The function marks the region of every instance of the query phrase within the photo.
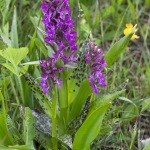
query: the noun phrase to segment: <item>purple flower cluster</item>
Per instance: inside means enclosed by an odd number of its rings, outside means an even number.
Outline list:
[[[107,66],[105,59],[104,61],[103,58],[104,54],[101,49],[97,46],[95,45],[93,41],[90,41],[89,44],[89,51],[87,52],[85,52],[86,57],[86,61],[89,65],[89,72],[90,76],[89,79],[90,85],[92,88],[94,93],[97,94],[99,93],[98,86],[99,85],[103,86],[101,87],[106,87],[105,79],[103,75],[102,70],[105,66]]]
[[[42,89],[43,89],[45,95],[47,93],[50,87],[50,85],[53,86],[53,83],[57,84],[60,88],[61,86],[62,81],[63,80],[59,79],[59,72],[60,72],[65,69],[62,67],[56,67],[55,62],[56,64],[56,60],[53,58],[49,57],[48,56],[46,60],[42,60],[40,65],[42,70],[43,74],[41,77],[42,81],[39,83],[42,85]]]
[[[43,90],[45,94],[47,93],[49,88],[52,88],[53,84],[57,84],[60,88],[61,87],[61,83],[62,81],[60,76],[60,72],[64,70],[63,66],[70,63],[74,63],[76,62],[76,58],[75,51],[77,50],[76,39],[76,32],[73,30],[74,26],[73,27],[74,20],[71,19],[70,11],[69,7],[68,0],[47,0],[41,4],[41,8],[43,12],[43,18],[42,22],[44,23],[46,36],[45,38],[45,42],[53,48],[54,52],[52,57],[47,57],[47,59],[46,60],[42,60],[40,65],[43,73],[41,79],[43,80],[39,83],[42,85]],[[58,60],[60,63],[60,58],[62,63],[58,65]]]
[[[73,27],[74,20],[71,19],[70,10],[68,2],[68,0],[47,0],[47,2],[43,2],[41,6],[42,12],[43,10],[44,16],[42,22],[43,22],[45,26],[46,34],[45,40],[47,44],[51,45],[54,41],[58,46],[59,48],[56,50],[54,55],[55,59],[57,59],[59,55],[64,61],[64,63],[72,62],[73,60],[75,63],[76,59],[76,56],[75,58],[74,54],[77,49],[76,42],[76,32],[73,30],[74,26]]]

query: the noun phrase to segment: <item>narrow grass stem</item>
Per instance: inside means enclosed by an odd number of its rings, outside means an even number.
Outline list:
[[[22,103],[25,104],[24,96],[23,92],[24,93],[23,91],[21,79],[22,78],[18,77],[18,81],[20,90],[21,97],[22,99]]]
[[[17,104],[20,105],[20,102],[16,91],[15,86],[13,82],[11,77],[10,76],[10,81],[12,90],[16,99]]]
[[[112,42],[110,47],[112,47],[114,44],[116,40],[118,35],[119,35],[119,32],[123,23],[123,21],[129,8],[127,7],[124,13],[120,23],[115,34]]]
[[[100,26],[101,32],[102,42],[103,48],[104,46],[104,35],[103,22],[102,13],[101,6],[100,2],[101,4],[100,0],[98,0],[99,13],[100,17]]]
[[[7,21],[10,17],[10,16],[12,13],[15,6],[16,0],[12,0],[12,2],[10,3],[12,3],[7,15],[6,16],[5,20],[3,21]]]
[[[7,88],[6,79],[6,77],[5,70],[6,72],[5,68],[2,68],[2,72],[1,72],[4,79],[4,83],[3,87],[4,91],[3,89],[4,93],[4,97],[6,101],[7,99],[5,106],[6,104],[6,108],[8,108],[8,106],[7,101],[10,100]]]

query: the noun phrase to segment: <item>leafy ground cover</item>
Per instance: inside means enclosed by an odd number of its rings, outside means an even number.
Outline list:
[[[65,97],[65,83],[60,90],[57,86],[54,93],[50,92],[48,96],[44,94],[39,84],[42,70],[39,64],[39,60],[45,60],[47,55],[52,56],[52,47],[46,45],[44,39],[44,35],[41,31],[46,29],[42,23],[43,14],[41,10],[41,0],[0,0],[0,43],[0,113],[0,149],[26,149],[36,149],[40,150],[45,149],[71,149],[75,150],[84,149],[98,150],[96,149],[108,150],[112,149],[117,150],[142,150],[140,149],[149,150],[150,146],[149,142],[145,142],[150,138],[149,125],[150,121],[149,117],[150,97],[150,92],[149,88],[150,80],[150,63],[149,59],[150,53],[150,17],[149,13],[150,7],[150,0],[143,1],[137,0],[132,1],[116,0],[104,1],[97,0],[93,1],[89,0],[69,0],[69,5],[71,9],[71,14],[74,21],[74,27],[77,32],[77,41],[78,48],[82,53],[89,46],[86,42],[92,39],[102,50],[105,54],[104,58],[108,65],[104,70],[106,84],[106,88],[101,88],[99,94],[94,94],[90,88],[88,80],[83,80],[81,85],[80,83],[78,88],[74,83],[77,79],[73,80],[73,76],[78,74],[76,67],[69,64],[69,71],[74,69],[74,72],[69,72],[68,77],[72,73],[70,81],[72,81],[67,83],[68,89],[78,91],[70,93]],[[138,31],[133,30],[126,37],[123,33],[128,23],[137,24]],[[139,37],[138,39],[130,40],[134,33]],[[78,61],[78,65],[85,65],[81,63],[82,57]],[[81,67],[81,73],[85,73],[86,69]],[[66,78],[65,72],[63,76],[64,82]],[[67,96],[67,105],[65,102]]]

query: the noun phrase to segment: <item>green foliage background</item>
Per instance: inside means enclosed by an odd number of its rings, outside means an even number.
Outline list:
[[[96,44],[100,46],[106,55],[105,57],[108,61],[110,66],[107,71],[107,88],[101,91],[101,95],[114,91],[118,91],[119,84],[123,90],[122,83],[128,80],[126,91],[121,93],[121,97],[116,97],[107,113],[101,126],[101,130],[97,144],[99,144],[101,149],[112,149],[139,150],[143,148],[138,138],[138,130],[141,129],[141,137],[148,131],[145,127],[144,130],[138,126],[139,123],[145,126],[145,120],[139,120],[140,117],[146,116],[146,120],[149,116],[150,98],[149,100],[150,92],[150,62],[149,58],[150,52],[150,17],[149,13],[150,7],[150,0],[141,1],[141,0],[92,0],[69,0],[70,5],[73,18],[75,21],[75,28],[77,31],[77,42],[80,48],[81,45],[86,39],[93,38]],[[0,126],[0,145],[3,145],[0,149],[7,149],[5,146],[12,145],[9,149],[33,149],[33,143],[32,141],[34,133],[30,135],[30,131],[33,131],[31,124],[33,120],[30,110],[26,107],[25,119],[23,123],[19,123],[22,118],[19,112],[20,103],[32,109],[40,106],[36,101],[35,97],[31,91],[29,86],[20,72],[23,72],[28,69],[28,71],[38,82],[41,72],[38,63],[39,60],[43,59],[48,55],[52,54],[51,48],[47,48],[44,42],[42,33],[38,30],[37,26],[44,30],[41,20],[42,14],[40,8],[41,0],[0,0],[0,50],[1,48],[0,57],[0,108],[1,112],[0,117],[0,122],[4,122]],[[123,49],[124,53],[121,53],[119,57],[115,59],[115,63],[111,65],[113,60],[109,56],[108,50],[111,48],[113,53],[116,53],[117,48],[112,46],[123,37],[123,32],[126,23],[137,24],[138,30],[137,34],[140,36],[140,39],[129,42],[128,46]],[[22,50],[25,52],[18,55],[21,57],[11,56],[9,58],[10,51],[14,51],[14,48],[19,48],[18,51]],[[12,126],[11,131],[12,134],[9,133],[6,121],[6,116],[10,116],[10,122]],[[27,62],[35,62],[31,65],[27,63],[21,71],[21,64],[26,63]],[[80,142],[78,138],[76,138],[73,147],[76,147]],[[8,46],[12,47],[5,53],[2,51]],[[78,131],[77,137],[82,135],[81,129]],[[98,94],[97,99],[104,98],[99,95]],[[145,150],[149,148],[149,145],[146,145]],[[99,109],[94,112],[99,114]],[[40,145],[38,149],[43,148]],[[85,145],[89,142],[85,141]],[[31,120],[28,120],[29,115]],[[4,135],[7,135],[6,140]],[[84,123],[87,124],[88,120]],[[92,139],[86,139],[90,141]]]

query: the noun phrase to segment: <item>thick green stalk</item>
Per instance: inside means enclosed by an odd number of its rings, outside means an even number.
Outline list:
[[[52,137],[54,138],[53,143],[54,150],[55,149],[57,149],[57,141],[55,139],[57,135],[56,130],[56,117],[57,105],[57,101],[56,92],[54,89],[52,92]]]
[[[67,71],[66,69],[63,73],[63,77],[62,88],[59,88],[59,94],[60,110],[60,118],[62,125],[60,130],[60,134],[63,134],[65,132],[67,123],[68,111],[68,94],[67,79]]]
[[[56,109],[57,105],[56,98],[56,94],[54,90],[52,92],[52,137],[56,137]]]
[[[63,77],[62,88],[59,88],[59,94],[60,106],[61,108],[65,108],[68,107],[68,94],[67,79],[67,71],[66,69],[63,73]]]

